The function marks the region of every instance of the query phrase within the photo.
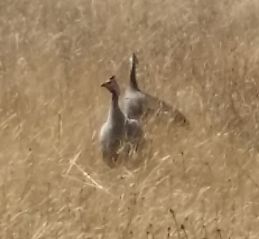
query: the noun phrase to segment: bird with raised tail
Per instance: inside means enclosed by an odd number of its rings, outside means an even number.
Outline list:
[[[178,110],[174,108],[162,100],[148,94],[142,91],[139,87],[137,80],[136,70],[138,62],[137,56],[134,52],[130,59],[131,68],[130,69],[130,77],[129,84],[125,92],[123,99],[122,105],[124,113],[131,119],[145,119],[160,116],[166,116],[168,121],[177,123],[183,125],[187,125],[189,124],[185,116]]]
[[[138,121],[133,119],[128,119],[121,110],[119,104],[120,88],[116,80],[116,76],[111,76],[108,81],[104,82],[101,86],[107,89],[111,93],[112,97],[111,103],[106,122],[102,125],[99,137],[100,141],[103,160],[111,167],[115,166],[119,156],[122,151],[127,151],[128,154],[131,149],[136,149],[139,143],[143,136],[143,133],[140,125]]]

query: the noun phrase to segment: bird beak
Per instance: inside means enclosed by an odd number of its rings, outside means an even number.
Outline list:
[[[108,85],[109,81],[109,80],[104,82],[99,86],[103,87],[106,87]]]
[[[111,78],[104,82],[99,86],[104,87],[108,87],[106,86],[110,84],[108,83],[111,83],[111,79],[115,79],[111,77]]]

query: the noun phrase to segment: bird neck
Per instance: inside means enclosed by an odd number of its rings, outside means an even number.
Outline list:
[[[119,104],[119,97],[117,93],[118,92],[113,91],[111,92],[112,94],[112,98],[111,107],[110,109],[108,118],[112,121],[116,121],[119,119],[117,118],[122,118],[123,116],[123,114],[120,109]]]
[[[119,107],[118,100],[119,102],[119,97],[117,92],[113,91],[111,92],[112,94],[112,107],[115,108]]]
[[[133,61],[130,73],[130,87],[135,90],[139,90],[138,84],[136,78],[136,63]]]

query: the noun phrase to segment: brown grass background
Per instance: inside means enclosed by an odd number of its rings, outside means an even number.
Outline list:
[[[66,0],[3,0],[0,4],[0,239],[25,238],[39,239],[52,238],[88,239],[93,238],[232,238],[258,239],[259,235],[259,140],[259,2],[255,0],[175,0],[140,0],[136,1]],[[143,163],[133,169],[122,167],[112,170],[101,161],[97,139],[99,128],[105,119],[109,104],[109,94],[98,86],[112,74],[116,74],[123,89],[127,83],[129,67],[128,59],[133,50],[139,55],[138,77],[142,88],[180,109],[190,121],[192,127],[187,132],[177,128],[169,132],[160,124],[146,133],[150,141],[141,155]]]

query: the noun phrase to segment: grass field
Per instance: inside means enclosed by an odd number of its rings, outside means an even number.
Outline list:
[[[44,0],[2,0],[0,4],[0,239],[42,239],[48,238],[77,239],[126,238],[169,239],[215,239],[259,239],[259,234],[259,65],[259,2],[255,0],[187,0],[177,1],[167,0],[111,1],[91,0]],[[142,163],[133,169],[122,167],[111,170],[101,160],[98,144],[98,132],[106,117],[111,96],[99,86],[111,74],[116,74],[123,90],[127,83],[129,75],[129,57],[133,51],[137,52],[140,61],[138,75],[141,88],[175,106],[185,114],[191,125],[189,130],[175,128],[169,131],[160,124],[146,132],[149,142],[141,154]]]

